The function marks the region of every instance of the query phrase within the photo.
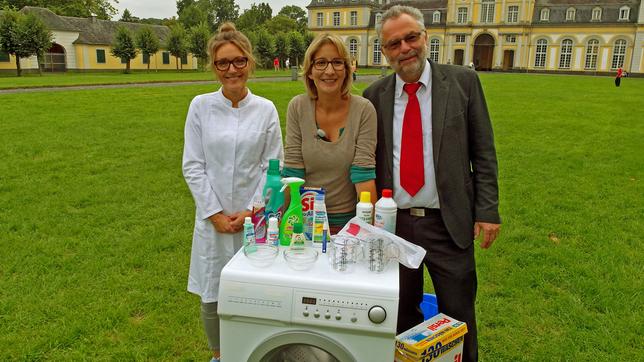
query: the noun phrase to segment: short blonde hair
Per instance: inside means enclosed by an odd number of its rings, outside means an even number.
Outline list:
[[[346,96],[350,92],[352,84],[352,71],[350,56],[346,46],[338,35],[324,33],[317,36],[312,42],[307,49],[304,57],[303,68],[303,73],[304,83],[308,93],[311,98],[316,99],[318,98],[317,89],[313,80],[309,78],[313,66],[315,53],[324,45],[331,44],[335,46],[340,56],[345,61],[345,78],[342,85],[341,92],[342,96]]]
[[[217,33],[211,37],[208,43],[208,51],[210,59],[210,66],[212,66],[214,61],[217,50],[222,46],[229,43],[234,45],[241,50],[241,51],[248,60],[248,66],[251,73],[254,71],[256,65],[256,61],[253,55],[252,46],[248,38],[244,34],[237,30],[234,24],[230,22],[224,22],[219,28]],[[214,72],[216,68],[212,67]]]

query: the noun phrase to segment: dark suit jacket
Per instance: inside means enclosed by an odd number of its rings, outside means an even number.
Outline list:
[[[442,218],[452,238],[459,247],[466,248],[472,243],[474,221],[500,223],[498,208],[497,162],[492,128],[483,92],[477,73],[462,66],[438,64],[430,60],[432,82],[430,91],[432,92],[432,144],[438,194]],[[372,102],[377,111],[378,129],[378,140],[376,152],[376,183],[379,191],[385,188],[393,189],[393,113],[395,86],[395,73],[374,83],[365,90],[363,95]]]

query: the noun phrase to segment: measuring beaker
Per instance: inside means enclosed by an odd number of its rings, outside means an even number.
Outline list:
[[[399,250],[395,243],[389,239],[385,237],[377,235],[370,235],[363,240],[362,243],[364,251],[364,255],[367,262],[368,269],[372,272],[380,273],[384,271],[390,261],[397,260],[399,254]]]
[[[356,264],[359,260],[362,254],[362,250],[360,246],[360,242],[358,239],[350,237],[334,235],[331,239],[330,245],[327,253],[329,262],[331,266],[335,271],[344,272],[352,272]]]

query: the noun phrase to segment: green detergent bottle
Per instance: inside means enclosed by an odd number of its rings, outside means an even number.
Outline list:
[[[291,242],[291,237],[293,232],[293,228],[296,223],[303,224],[303,215],[300,191],[300,187],[304,184],[305,180],[297,177],[287,177],[280,180],[284,185],[280,191],[283,192],[286,187],[290,187],[290,204],[283,216],[280,225],[280,245],[285,246],[289,246]]]

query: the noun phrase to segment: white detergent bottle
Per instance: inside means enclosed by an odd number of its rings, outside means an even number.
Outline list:
[[[370,196],[371,196],[370,192],[364,191],[360,195],[360,202],[356,206],[356,215],[365,222],[372,225],[373,211],[373,205],[371,202]]]
[[[392,198],[392,189],[382,189],[382,196],[375,205],[375,213],[374,226],[381,228],[391,233],[395,233],[396,226],[397,206],[396,202]]]
[[[279,232],[278,221],[277,217],[270,217],[269,220],[268,224],[267,237],[267,241],[270,245],[279,246]]]

